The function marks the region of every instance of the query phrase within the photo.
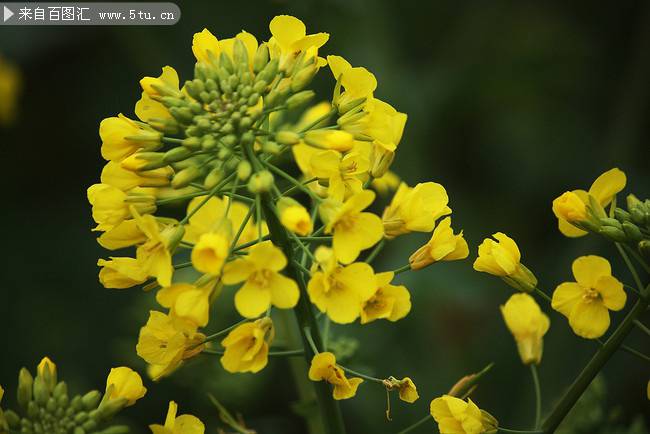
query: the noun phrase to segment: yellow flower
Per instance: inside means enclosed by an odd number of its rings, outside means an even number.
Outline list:
[[[333,353],[329,352],[324,352],[315,355],[312,360],[308,375],[310,380],[315,381],[326,381],[334,386],[333,392],[333,396],[335,400],[349,399],[355,396],[358,387],[363,381],[363,379],[354,377],[349,379],[345,375],[344,371],[336,363],[336,359]]]
[[[464,259],[469,255],[469,251],[467,243],[463,237],[462,231],[458,234],[454,234],[451,225],[451,218],[447,217],[440,221],[434,230],[431,239],[410,256],[409,261],[412,270],[418,270],[438,261],[448,261]]]
[[[375,294],[378,287],[374,273],[371,266],[365,263],[355,263],[345,266],[338,265],[332,250],[324,246],[320,246],[315,253],[317,263],[313,265],[312,274],[308,284],[308,293],[311,300],[321,312],[325,312],[332,321],[343,324],[352,322],[360,316],[365,303]],[[404,297],[401,296],[398,308],[398,314],[403,312]]]
[[[125,192],[137,187],[162,187],[170,185],[170,180],[174,173],[172,168],[168,166],[159,169],[137,172],[123,168],[121,164],[110,160],[104,167],[101,174],[101,183],[115,187]]]
[[[524,364],[540,364],[543,350],[543,337],[549,329],[550,323],[549,319],[541,310],[533,297],[524,293],[512,294],[506,304],[501,306],[501,311],[506,325],[514,337],[517,344],[518,351],[521,359]]]
[[[387,171],[384,175],[378,178],[373,179],[371,185],[380,195],[384,196],[388,195],[391,191],[396,191],[400,184],[401,184],[400,179],[394,172]]]
[[[411,307],[410,294],[407,288],[403,285],[398,286],[390,284],[394,276],[393,271],[375,274],[377,284],[377,288],[373,296],[364,303],[360,315],[362,325],[378,319],[387,319],[394,322],[406,316],[410,311]]]
[[[432,182],[418,183],[413,189],[403,182],[395,194],[389,206],[385,208],[382,218],[385,234],[388,239],[415,231],[422,232],[429,232],[433,230],[437,219],[452,212],[448,205],[448,197],[445,189],[442,185]]]
[[[310,159],[311,173],[314,177],[320,178],[328,187],[327,192],[328,197],[335,200],[342,201],[353,194],[361,192],[363,187],[363,180],[367,175],[369,164],[367,158],[359,152],[353,151],[344,155],[339,152],[332,150],[328,150],[315,153]]]
[[[151,311],[147,324],[140,331],[138,343],[136,347],[137,354],[148,363],[154,366],[153,378],[157,379],[170,373],[180,366],[183,360],[190,358],[199,353],[203,350],[204,334],[196,332],[196,325],[181,319],[155,311]]]
[[[242,316],[249,318],[254,318],[265,312],[272,305],[282,309],[292,308],[297,304],[299,297],[299,290],[295,281],[278,273],[288,264],[283,252],[269,241],[266,241],[252,246],[246,258],[239,258],[225,265],[223,273],[223,283],[229,285],[245,282],[235,295],[235,307]]]
[[[163,96],[170,92],[179,92],[179,78],[178,74],[174,68],[170,66],[164,66],[162,69],[162,74],[158,77],[145,77],[139,81],[143,90],[147,95],[154,96]]]
[[[285,228],[301,236],[306,236],[310,234],[314,228],[309,214],[305,207],[289,197],[283,197],[278,200],[277,204],[280,221]]]
[[[165,423],[164,426],[158,424],[154,424],[149,426],[153,434],[204,434],[205,430],[204,424],[196,417],[192,415],[181,415],[177,417],[178,406],[174,401],[170,401]]]
[[[193,266],[199,271],[205,273],[216,274],[220,273],[228,257],[231,242],[226,230],[222,230],[217,232],[209,232],[202,234],[192,250],[191,258]]]
[[[223,368],[232,373],[239,372],[248,372],[255,373],[260,371],[267,365],[268,359],[269,346],[273,339],[274,333],[273,324],[270,318],[265,317],[256,321],[243,324],[231,331],[221,344],[225,349],[224,355],[220,358]]]
[[[103,268],[99,271],[99,281],[105,288],[120,289],[130,288],[145,282],[148,276],[141,268],[137,260],[129,257],[111,257],[109,260],[99,259],[97,265]]]
[[[589,219],[587,207],[590,203],[589,196],[596,200],[594,202],[604,208],[610,204],[614,196],[624,188],[626,184],[626,174],[617,168],[613,168],[599,176],[592,184],[588,192],[583,190],[574,190],[570,192],[566,192],[554,200],[552,208],[555,215],[558,219],[558,226],[560,231],[567,237],[578,237],[586,235],[588,233],[573,224],[579,225]],[[593,213],[601,210],[592,210]]]
[[[183,283],[177,283],[157,291],[156,299],[161,306],[170,309],[170,314],[173,316],[194,324],[199,327],[204,327],[208,324],[210,303],[209,300],[212,289],[212,285],[208,285],[200,287],[191,284]]]
[[[576,282],[565,282],[557,286],[552,296],[552,307],[569,319],[570,326],[577,335],[588,339],[595,339],[601,337],[607,330],[610,324],[609,310],[616,311],[622,310],[626,302],[626,295],[621,282],[611,275],[611,267],[608,261],[601,257],[591,255],[579,257],[571,265]]]
[[[473,266],[476,271],[485,272],[500,277],[508,284],[519,290],[530,292],[537,286],[537,280],[530,270],[520,263],[521,255],[518,247],[514,240],[503,233],[499,232],[492,235],[497,241],[488,238],[483,241],[478,249],[478,257],[474,262]]]
[[[333,248],[337,259],[341,262],[347,264],[353,262],[359,255],[361,251],[371,247],[381,240],[384,233],[383,226],[380,218],[372,213],[362,211],[370,205],[375,199],[375,193],[369,190],[365,190],[351,196],[343,203],[329,198],[323,201],[319,207],[321,217],[325,224],[325,233],[333,235]]]
[[[109,400],[120,399],[126,399],[128,407],[132,405],[146,394],[147,390],[143,385],[142,379],[138,373],[127,367],[119,367],[111,369],[106,382],[106,392]]]
[[[97,231],[105,231],[113,228],[125,220],[131,218],[131,205],[135,206],[139,213],[151,213],[156,212],[155,197],[146,195],[141,195],[140,202],[132,204],[127,201],[128,195],[118,188],[105,184],[94,184],[87,189],[87,196],[88,200],[92,206],[92,215],[93,219],[98,225],[93,229]]]
[[[99,134],[102,141],[101,153],[103,158],[112,161],[120,161],[132,154],[141,149],[154,150],[161,146],[161,133],[155,131],[149,127],[134,121],[119,113],[118,117],[105,118],[100,124]]]
[[[268,40],[269,51],[272,58],[278,58],[280,67],[283,68],[290,64],[297,56],[301,52],[305,52],[305,59],[309,59],[313,57],[317,57],[318,49],[326,43],[329,38],[329,34],[325,33],[321,33],[306,35],[306,27],[302,21],[292,16],[286,15],[280,15],[273,18],[269,24],[269,28],[273,36]],[[323,59],[317,58],[317,62],[318,66],[322,66],[327,62]]]
[[[334,103],[340,108],[345,108],[352,105],[364,98],[371,100],[378,84],[375,76],[364,67],[352,67],[350,63],[340,56],[329,55],[327,60],[335,80],[340,81],[341,85],[346,91],[334,97]]]
[[[7,126],[11,124],[15,118],[17,101],[21,88],[21,76],[18,68],[14,65],[5,61],[0,55],[0,126]]]
[[[102,234],[97,240],[101,246],[109,250],[115,250],[136,245],[146,241],[146,237],[137,225],[136,221],[131,219],[132,220],[125,220]]]
[[[186,226],[186,233],[183,241],[196,244],[203,234],[212,232],[218,229],[223,229],[224,224],[223,220],[228,209],[227,218],[230,222],[230,228],[236,231],[242,224],[249,211],[249,207],[244,203],[233,200],[228,208],[229,197],[220,198],[216,197],[211,197],[204,205],[193,214]],[[254,240],[258,237],[256,224],[253,218],[250,218],[241,234],[237,244],[240,245]],[[187,210],[187,214],[192,213],[196,207],[204,201],[205,196],[201,196],[192,199],[188,205]]]
[[[373,148],[370,159],[371,169],[371,173],[373,177],[380,177],[384,175],[389,168],[393,161],[397,147],[401,140],[407,119],[407,115],[396,110],[389,104],[378,99],[374,99],[370,108],[366,127],[364,134],[373,139]]]
[[[440,434],[472,434],[497,433],[497,422],[491,415],[479,409],[477,405],[470,399],[466,402],[461,399],[449,395],[445,395],[433,400],[430,405],[430,412],[432,416],[438,424]]]
[[[136,258],[142,269],[149,276],[155,277],[160,285],[164,287],[171,285],[171,281],[173,270],[170,248],[176,243],[181,240],[177,233],[183,229],[181,226],[171,225],[167,226],[161,231],[156,218],[151,215],[146,215],[142,216],[134,211],[134,217],[139,228],[146,237],[146,241],[136,249]]]

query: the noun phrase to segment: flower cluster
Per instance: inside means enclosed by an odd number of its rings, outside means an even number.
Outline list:
[[[374,95],[378,80],[366,68],[354,66],[340,56],[319,57],[319,51],[329,37],[326,33],[308,34],[303,23],[292,16],[276,16],[270,23],[271,38],[261,43],[247,31],[220,41],[208,29],[194,35],[192,48],[196,61],[193,78],[182,84],[175,69],[165,65],[160,76],[141,79],[142,97],[135,105],[136,120],[120,114],[100,122],[101,154],[107,161],[99,183],[87,189],[100,245],[113,252],[131,248],[135,255],[112,256],[98,261],[100,282],[107,288],[124,289],[139,285],[154,291],[162,310],[150,312],[148,321],[141,329],[136,351],[149,365],[149,373],[154,380],[170,374],[188,359],[202,352],[220,354],[222,367],[229,372],[260,372],[267,364],[275,336],[273,309],[294,309],[314,318],[313,308],[321,313],[325,321],[346,324],[359,320],[363,325],[381,319],[397,322],[411,311],[410,290],[395,281],[398,272],[421,269],[433,263],[467,258],[469,249],[461,233],[452,231],[448,196],[444,186],[430,181],[410,187],[390,171],[408,117]],[[331,383],[335,400],[354,397],[362,378],[346,378],[333,353],[326,352],[316,330],[302,330],[307,346],[300,350],[311,362],[308,379]],[[430,241],[413,253],[408,264],[396,270],[377,272],[371,265],[386,243],[410,232],[432,233]],[[211,307],[230,287],[234,288],[234,308],[244,319],[241,323],[208,336],[201,331],[210,325]],[[308,87],[320,69],[329,69],[335,85],[331,101],[309,104],[316,94]],[[412,379],[389,377],[375,380],[389,391],[398,391],[402,401],[413,402],[419,397]],[[383,195],[396,191],[381,213],[375,213],[380,205],[374,190]],[[212,350],[212,342],[221,336],[221,350]],[[172,430],[167,424],[153,431]]]
[[[145,395],[147,390],[143,385],[142,380],[137,373],[126,367],[119,367],[111,370],[106,383],[106,390],[103,395],[95,390],[82,395],[69,396],[67,383],[58,380],[57,366],[46,356],[38,365],[35,378],[26,368],[20,369],[16,397],[22,416],[12,410],[0,411],[0,433],[17,432],[32,434],[44,433],[61,434],[121,434],[130,432],[127,426],[119,425],[110,426],[111,419],[124,408],[133,404]],[[0,386],[0,403],[5,391]]]

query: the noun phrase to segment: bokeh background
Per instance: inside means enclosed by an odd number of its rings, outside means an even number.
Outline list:
[[[350,367],[379,375],[412,376],[422,398],[412,406],[393,401],[393,422],[384,420],[385,394],[377,385],[363,384],[356,399],[341,403],[351,433],[394,433],[427,413],[430,399],[447,391],[457,379],[494,361],[496,365],[473,396],[480,406],[492,412],[506,427],[528,427],[533,417],[533,390],[528,370],[522,365],[498,309],[512,291],[497,279],[471,271],[471,261],[482,238],[503,230],[518,240],[526,264],[535,271],[547,293],[570,276],[570,263],[578,255],[592,253],[611,258],[619,278],[630,284],[632,280],[609,244],[593,236],[574,241],[560,236],[550,208],[552,198],[569,188],[587,187],[602,172],[617,165],[628,174],[628,191],[644,196],[649,192],[650,6],[646,1],[594,2],[504,2],[308,0],[236,2],[194,0],[180,3],[183,16],[174,27],[93,27],[0,28],[0,54],[21,68],[23,87],[16,123],[0,129],[1,240],[0,267],[0,383],[12,391],[20,366],[33,368],[44,354],[53,358],[74,391],[103,387],[109,368],[125,364],[144,370],[134,351],[139,327],[145,323],[154,294],[102,289],[97,280],[96,258],[107,255],[96,243],[84,190],[98,179],[102,165],[98,125],[101,119],[122,112],[130,116],[140,93],[139,78],[158,74],[162,65],[173,64],[184,79],[191,74],[194,60],[190,49],[192,34],[206,27],[222,38],[244,29],[266,40],[269,19],[286,12],[304,19],[310,32],[325,31],[332,35],[322,53],[339,54],[374,71],[380,84],[376,94],[410,116],[394,168],[409,183],[432,180],[447,186],[456,226],[462,227],[471,246],[470,259],[401,275],[415,302],[410,316],[396,324],[378,321],[366,326],[333,327],[333,337],[350,336],[358,340],[359,350],[346,362]],[[149,395],[121,416],[138,433],[147,433],[146,424],[163,421],[169,399],[206,421],[212,434],[222,425],[205,394],[209,391],[260,433],[305,433],[301,419],[291,410],[297,394],[285,360],[275,360],[259,375],[228,375],[213,356],[195,360],[174,376],[156,385],[148,381]],[[647,363],[621,352],[608,363],[593,400],[565,432],[646,432],[649,410],[645,389],[650,374]],[[573,337],[564,318],[543,305],[551,319],[541,374],[545,413],[594,352],[596,344]],[[397,268],[427,236],[412,235],[396,241],[380,258],[383,269]],[[236,320],[226,297],[209,327],[214,332]],[[635,331],[626,343],[648,352],[648,338]],[[332,85],[328,72],[316,83],[323,90]],[[414,433],[436,432],[432,422]]]

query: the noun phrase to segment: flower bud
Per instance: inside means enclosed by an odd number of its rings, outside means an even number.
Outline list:
[[[627,242],[627,236],[623,230],[612,226],[604,226],[599,229],[599,233],[604,236],[616,242]]]
[[[313,226],[309,213],[302,205],[293,199],[288,197],[283,197],[278,200],[277,204],[280,220],[283,226],[289,230],[301,236],[306,236],[312,232]]]
[[[354,142],[354,136],[347,132],[339,130],[330,130],[321,129],[309,131],[305,135],[305,142],[310,145],[318,148],[335,150],[341,152],[345,152],[353,148]]]
[[[644,240],[638,243],[638,249],[642,257],[643,257],[648,261],[650,261],[650,240]]]
[[[247,180],[251,174],[252,170],[252,167],[248,160],[244,160],[240,161],[237,167],[237,173],[238,179],[242,180],[243,181]]]
[[[85,394],[81,399],[81,403],[84,409],[88,411],[95,409],[99,403],[102,396],[98,391],[94,390]]]
[[[258,47],[253,60],[253,71],[257,74],[264,69],[264,67],[268,64],[270,56],[269,55],[269,51],[268,47],[266,43],[261,43]]]
[[[360,97],[362,98],[357,98],[347,102],[339,106],[338,109],[339,113],[343,115],[349,112],[349,111],[353,109],[361,106],[367,101],[367,97]]]
[[[243,70],[248,70],[248,66],[249,62],[247,49],[243,42],[239,39],[235,38],[233,49],[233,57],[234,63],[238,66]]]
[[[638,226],[630,222],[626,222],[622,224],[622,228],[626,235],[629,240],[636,242],[641,241],[644,237]]]
[[[223,180],[224,175],[223,171],[221,167],[214,167],[208,174],[205,178],[204,182],[204,186],[206,190],[211,190]]]
[[[371,154],[371,175],[375,178],[381,178],[389,169],[393,162],[396,154],[392,151],[386,151],[385,149],[375,146]]]
[[[553,201],[552,209],[556,216],[570,223],[581,222],[587,220],[587,211],[585,203],[582,200],[575,192],[565,192]]]
[[[311,82],[315,76],[318,71],[318,67],[314,64],[305,67],[296,72],[292,79],[291,88],[292,92],[297,92],[302,90],[306,88]]]
[[[190,166],[182,170],[175,174],[171,182],[171,186],[176,189],[184,188],[199,177],[201,176],[202,172],[198,167],[194,166]]]
[[[49,397],[49,392],[44,377],[39,374],[35,379],[33,385],[33,394],[34,398],[39,405],[45,405]],[[29,405],[35,401],[31,401],[28,405],[28,411],[29,409]]]
[[[301,138],[299,134],[295,132],[288,130],[283,130],[276,133],[275,139],[278,143],[289,146],[297,144],[300,142]]]
[[[286,102],[288,109],[294,109],[306,104],[314,98],[316,92],[309,90],[304,90],[289,97]]]
[[[171,163],[181,161],[186,159],[192,155],[194,152],[187,147],[183,146],[178,146],[180,147],[173,148],[163,154],[163,161],[167,163]]]
[[[248,187],[249,191],[255,194],[263,193],[270,191],[274,183],[274,178],[272,174],[268,170],[264,170],[259,172],[254,173],[250,178],[248,183]]]
[[[279,59],[276,58],[269,61],[263,69],[257,74],[256,78],[256,82],[264,81],[267,84],[272,82],[276,75],[278,71]]]
[[[201,147],[201,139],[198,137],[188,137],[182,141],[182,145],[190,150],[194,151],[195,150],[199,150]]]
[[[34,380],[30,372],[26,368],[22,368],[19,373],[18,385],[17,394],[17,400],[19,405],[24,409],[26,408],[28,404],[32,399],[33,384]]]
[[[137,400],[141,398],[146,394],[147,390],[143,385],[142,379],[138,373],[127,367],[120,367],[111,369],[106,382],[106,399],[111,400],[122,398],[127,400],[127,406],[133,405]]]
[[[41,361],[37,367],[37,376],[43,377],[45,384],[49,391],[53,390],[57,382],[57,370],[56,366],[48,357],[44,357]]]

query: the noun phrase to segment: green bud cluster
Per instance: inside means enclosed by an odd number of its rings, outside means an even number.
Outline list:
[[[627,210],[620,208],[615,208],[613,217],[604,217],[599,220],[600,225],[598,231],[602,235],[616,242],[627,243],[635,245],[643,256],[650,259],[650,252],[648,248],[650,245],[650,199],[642,201],[632,195],[627,196]]]
[[[47,368],[41,370],[35,378],[26,368],[22,368],[19,373],[17,392],[17,401],[20,408],[19,413],[8,409],[4,413],[4,420],[0,427],[0,433],[4,433],[3,428],[4,423],[6,431],[30,434],[122,434],[130,432],[127,426],[106,426],[111,417],[125,407],[127,401],[123,399],[109,400],[96,390],[69,398],[67,384],[63,381],[57,381],[56,373]]]
[[[175,171],[170,185],[178,190],[194,183],[201,183],[207,189],[214,187],[229,173],[236,171],[239,179],[245,181],[251,175],[251,167],[242,162],[247,160],[244,147],[253,147],[256,142],[261,144],[261,151],[271,154],[280,153],[281,146],[262,134],[257,138],[262,119],[272,111],[298,108],[309,102],[315,95],[313,91],[305,89],[311,82],[318,70],[315,58],[304,60],[304,53],[297,57],[291,64],[280,69],[278,59],[270,59],[267,44],[261,44],[251,60],[243,42],[238,39],[234,42],[232,57],[223,52],[218,56],[211,55],[210,62],[198,62],[195,67],[193,79],[185,82],[182,92],[166,87],[153,86],[160,95],[152,97],[164,105],[171,115],[171,119],[154,119],[149,121],[150,125],[167,136],[182,136],[164,141],[176,145],[165,152],[147,152],[147,170],[170,165]]]

